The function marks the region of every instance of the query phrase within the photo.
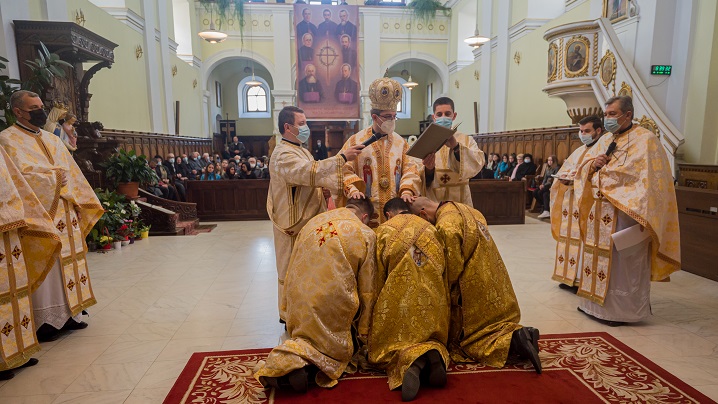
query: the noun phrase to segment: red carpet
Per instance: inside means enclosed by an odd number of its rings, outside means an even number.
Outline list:
[[[710,399],[606,333],[543,335],[540,344],[543,374],[539,375],[522,365],[509,365],[501,370],[474,364],[450,366],[447,386],[442,389],[421,388],[415,403],[449,402],[454,403],[598,403],[647,402],[674,403],[714,403]],[[266,390],[252,377],[252,371],[257,362],[265,358],[270,349],[194,353],[164,402],[168,404],[181,403],[329,403],[401,403],[400,391],[388,391],[386,376],[367,373],[345,375],[334,389],[324,389],[314,386],[304,395]]]

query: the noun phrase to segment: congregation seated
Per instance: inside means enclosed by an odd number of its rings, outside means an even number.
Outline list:
[[[518,160],[522,162],[515,168],[510,181],[519,181],[523,180],[528,175],[535,175],[536,171],[536,165],[533,160],[533,156],[528,153],[524,154],[520,154]]]
[[[247,162],[242,162],[239,167],[240,167],[238,174],[239,179],[257,179],[257,178],[254,171],[250,168],[250,164]]]
[[[497,175],[495,178],[497,179],[508,178],[511,174],[516,165],[515,164],[516,159],[516,155],[512,153],[511,155],[504,153],[502,156],[502,160],[499,164]]]
[[[553,175],[557,174],[560,167],[558,163],[558,159],[556,155],[550,155],[547,159],[546,167],[540,184],[535,189],[531,198],[535,198],[543,207],[543,212],[537,217],[542,219],[550,217],[550,190],[554,180]]]
[[[201,175],[200,180],[222,180],[221,175],[215,172],[215,165],[213,164],[208,164],[206,168],[206,172]]]
[[[161,180],[156,171],[159,162],[155,159],[150,159],[149,163],[149,167],[152,169],[153,179],[146,187],[146,190],[156,196],[172,200],[177,200],[177,195],[175,189],[165,182]]]

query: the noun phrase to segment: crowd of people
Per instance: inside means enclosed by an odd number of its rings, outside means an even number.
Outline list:
[[[200,156],[200,152],[192,152],[189,156],[185,154],[177,155],[173,153],[168,153],[165,159],[157,155],[148,162],[155,175],[155,179],[145,187],[150,192],[159,197],[171,200],[186,202],[186,182],[190,180],[208,181],[221,180],[256,179],[269,179],[268,160],[267,156],[256,157],[247,153],[243,145],[235,137],[233,142],[228,148],[226,154],[231,153],[235,156],[223,156],[229,158],[223,158],[216,154],[212,157],[209,153],[205,153]]]

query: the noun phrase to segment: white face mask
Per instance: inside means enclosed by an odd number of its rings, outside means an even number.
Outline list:
[[[380,128],[383,133],[388,134],[386,135],[393,133],[395,129],[396,121],[397,120],[385,120],[381,123]]]
[[[584,134],[584,133],[580,131],[579,134],[579,138],[584,145],[588,145],[592,143],[593,141],[593,136],[589,134]]]
[[[525,162],[523,163],[531,163],[531,159],[527,158],[526,157],[523,161]]]

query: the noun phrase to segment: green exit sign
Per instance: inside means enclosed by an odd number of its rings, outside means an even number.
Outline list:
[[[672,67],[671,65],[652,65],[651,72],[652,75],[671,75]]]

